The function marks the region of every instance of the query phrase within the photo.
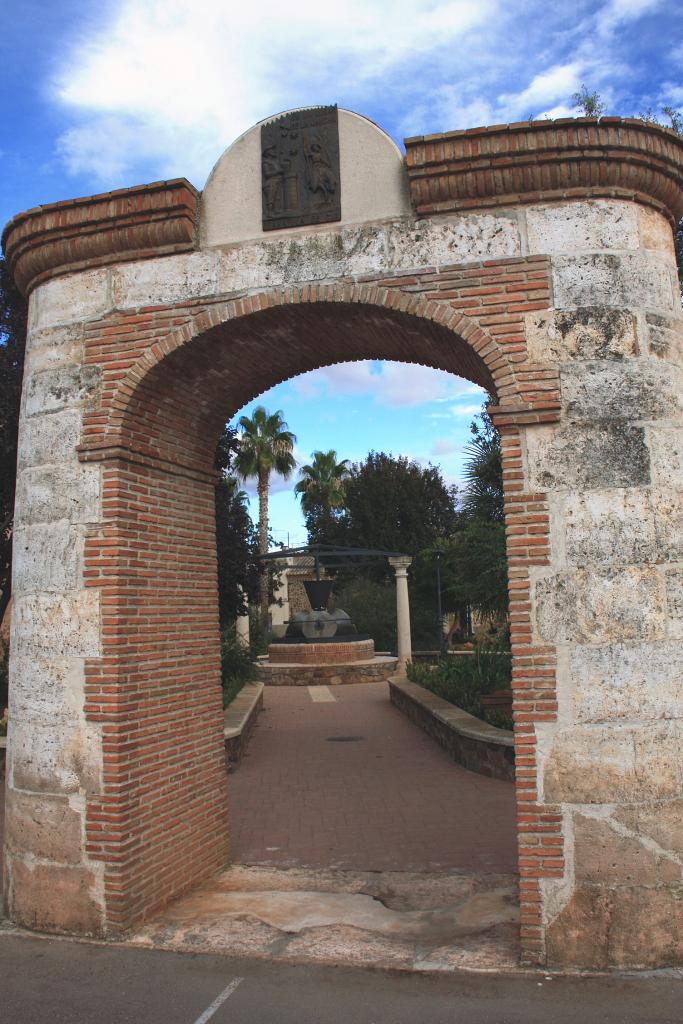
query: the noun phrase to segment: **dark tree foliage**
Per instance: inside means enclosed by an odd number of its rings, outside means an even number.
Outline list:
[[[411,554],[414,560],[409,573],[413,642],[416,648],[435,648],[437,641],[436,587],[433,566],[421,555],[424,549],[446,541],[456,528],[458,518],[456,489],[445,484],[438,467],[421,465],[406,458],[371,452],[364,462],[352,466],[344,482],[345,504],[336,519],[322,513],[315,522],[313,516],[307,516],[310,542],[330,543]],[[394,572],[384,558],[363,567],[337,573],[338,605],[350,613],[359,630],[372,634],[378,649],[395,649],[396,609],[395,603]]]
[[[345,482],[345,508],[324,542],[415,554],[434,543],[437,538],[449,536],[457,521],[455,488],[446,485],[438,468],[431,465],[424,467],[404,456],[394,457],[384,453],[370,452],[365,461],[352,466]]]
[[[0,620],[10,598],[11,571],[12,531],[16,477],[17,441],[19,414],[26,337],[27,315],[27,303],[15,286],[4,258],[0,257]]]
[[[221,628],[235,621],[236,615],[246,613],[247,607],[244,596],[255,601],[258,596],[258,575],[256,559],[258,552],[258,537],[249,515],[245,493],[240,489],[236,478],[230,475],[239,446],[237,431],[227,426],[217,444],[215,466],[223,475],[215,490],[217,561],[218,565],[219,614]]]
[[[463,469],[467,485],[460,508],[467,518],[479,517],[493,522],[504,522],[504,498],[500,439],[485,404],[478,418],[480,422],[473,421],[470,428],[473,438],[465,450],[468,460]]]
[[[466,450],[469,457],[465,467],[466,488],[461,505],[458,528],[444,549],[444,597],[450,609],[455,610],[466,604],[485,616],[498,619],[506,614],[508,605],[507,570],[504,512],[502,462],[500,439],[489,416],[485,405],[477,420],[471,424],[473,439]]]

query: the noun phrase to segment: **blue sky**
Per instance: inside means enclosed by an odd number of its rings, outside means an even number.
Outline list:
[[[335,102],[371,117],[400,143],[409,135],[537,117],[572,115],[571,95],[584,83],[601,93],[610,114],[632,115],[669,105],[683,112],[683,6],[666,0],[577,0],[572,4],[540,0],[348,0],[340,2],[261,0],[240,4],[217,0],[6,0],[1,20],[2,132],[0,136],[0,225],[17,212],[42,203],[182,175],[201,188],[214,162],[232,140],[262,118],[291,107]],[[319,371],[275,389],[262,399],[270,408],[283,408],[304,461],[314,448],[336,447],[341,457],[360,459],[371,448],[438,462],[449,479],[457,479],[471,411],[480,398],[470,384],[421,368],[417,391],[415,371],[399,366],[364,364]],[[273,497],[273,525],[278,535],[302,540],[301,520],[290,495],[280,491]]]

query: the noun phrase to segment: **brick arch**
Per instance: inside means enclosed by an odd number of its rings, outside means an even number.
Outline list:
[[[516,421],[554,417],[556,379],[535,371],[527,359],[521,310],[506,318],[497,337],[445,297],[416,296],[405,277],[391,287],[380,284],[303,285],[222,302],[142,310],[96,326],[87,342],[89,359],[104,371],[100,405],[85,416],[81,459],[102,462],[103,523],[88,532],[84,564],[88,585],[100,590],[102,655],[86,663],[86,715],[101,728],[106,755],[102,792],[87,800],[86,834],[90,858],[104,862],[106,931],[124,929],[159,910],[171,898],[196,885],[227,861],[226,784],[223,756],[215,538],[213,453],[222,424],[246,401],[277,382],[307,370],[345,360],[383,358],[430,365],[466,377],[497,392],[502,425],[504,470],[508,495],[512,495],[510,564],[520,610],[513,627],[521,644],[527,643],[528,597],[525,560],[543,557],[545,521],[535,504],[533,526],[527,525],[525,497],[513,498],[521,489],[520,452]],[[520,271],[519,261],[501,261],[490,274],[534,274],[534,289],[546,271],[536,263]],[[535,668],[521,666],[515,684],[533,694]],[[119,349],[104,365],[102,353],[116,345]]]
[[[121,375],[118,362],[110,374],[105,366],[102,406],[86,419],[80,457],[89,460],[123,448],[144,451],[147,446],[139,439],[131,439],[132,425],[145,400],[164,373],[176,371],[184,383],[174,402],[179,409],[188,395],[188,369],[202,356],[205,376],[215,380],[221,369],[211,362],[220,358],[220,343],[237,353],[244,350],[245,338],[250,338],[251,380],[242,379],[238,400],[225,402],[220,414],[223,419],[270,387],[303,372],[336,363],[365,358],[382,358],[433,366],[468,378],[497,395],[502,410],[532,410],[540,403],[547,407],[547,388],[536,395],[518,369],[526,370],[523,340],[511,327],[513,343],[498,340],[474,315],[464,313],[447,301],[388,286],[373,284],[313,284],[267,290],[254,295],[205,305],[198,309],[152,310],[148,316],[134,316],[131,334],[141,327],[156,327],[158,335]],[[322,311],[333,308],[337,324],[333,331],[326,322],[327,335],[336,334],[331,346],[299,346],[266,372],[273,354],[268,352],[268,332],[282,332],[282,316],[292,324],[295,319],[311,322],[310,310],[315,310],[323,321]],[[374,337],[349,339],[349,333],[362,310],[363,319],[374,319]],[[393,338],[379,336],[378,312],[386,317],[384,327],[393,332]],[[258,335],[264,344],[259,352]]]

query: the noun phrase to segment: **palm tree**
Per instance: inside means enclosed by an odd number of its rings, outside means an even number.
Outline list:
[[[313,463],[301,468],[300,478],[295,487],[295,493],[300,496],[303,510],[306,516],[310,534],[316,520],[326,520],[328,525],[332,519],[332,510],[343,508],[345,501],[345,482],[350,474],[347,459],[337,462],[337,453],[334,449],[326,452],[318,451],[313,452]],[[318,522],[315,532],[319,533],[322,523]]]
[[[235,460],[235,469],[244,480],[253,477],[257,478],[257,490],[259,501],[259,525],[258,529],[259,555],[268,552],[268,511],[269,481],[271,472],[275,472],[287,479],[297,464],[292,451],[297,438],[287,428],[281,409],[270,415],[262,405],[254,409],[252,417],[242,416],[238,422],[242,431],[239,450]],[[261,573],[259,586],[261,611],[265,618],[268,611],[268,576],[265,570]]]

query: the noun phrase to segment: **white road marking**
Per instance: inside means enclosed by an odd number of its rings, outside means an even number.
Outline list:
[[[336,699],[327,685],[318,685],[306,687],[313,702],[336,702]]]
[[[244,979],[241,977],[236,977],[225,988],[203,1013],[196,1020],[193,1024],[206,1024],[216,1012],[226,1001],[233,993],[239,985]]]

